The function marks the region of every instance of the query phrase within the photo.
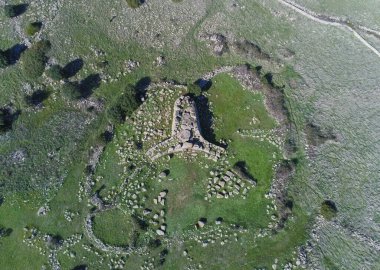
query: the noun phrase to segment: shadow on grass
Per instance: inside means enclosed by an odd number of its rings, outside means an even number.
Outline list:
[[[101,82],[101,79],[99,74],[91,74],[80,82],[79,86],[81,95],[83,98],[87,98],[92,95],[93,91],[99,87]]]
[[[50,96],[50,92],[46,90],[37,90],[30,95],[26,96],[25,101],[26,99],[27,104],[31,106],[37,106],[39,105]]]
[[[8,64],[11,65],[16,64],[19,59],[20,59],[21,55],[27,48],[28,47],[24,44],[17,44],[5,51],[5,52],[8,59]]]
[[[8,17],[13,18],[19,16],[23,14],[27,11],[29,5],[24,3],[24,4],[9,5],[5,5],[4,8],[5,13]]]
[[[83,264],[81,265],[75,266],[75,267],[71,269],[73,270],[88,270],[88,269],[87,265]]]
[[[210,80],[205,80],[201,78],[196,81],[195,80],[195,84],[199,86],[200,87],[202,91],[207,91],[211,88],[212,84],[212,81]]]
[[[255,176],[251,175],[248,169],[245,161],[239,161],[235,163],[233,167],[235,171],[239,174],[239,176],[247,180],[252,181],[258,181],[253,177]]]
[[[82,59],[78,58],[70,62],[63,67],[63,72],[66,78],[69,78],[75,76],[83,67],[84,63]]]
[[[136,94],[138,99],[141,100],[142,97],[145,97],[146,92],[151,83],[152,82],[150,77],[143,77],[137,82],[135,86]]]

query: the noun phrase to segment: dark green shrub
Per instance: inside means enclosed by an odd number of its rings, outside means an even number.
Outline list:
[[[8,57],[7,56],[5,52],[1,50],[0,51],[0,68],[5,68],[9,63]]]
[[[28,78],[33,80],[36,79],[42,75],[45,69],[45,67],[48,57],[47,59],[46,53],[50,50],[51,46],[49,41],[42,40],[38,42],[34,45],[28,50],[23,53],[21,57],[22,68],[24,75]]]
[[[142,3],[142,1],[140,0],[126,0],[129,7],[132,8],[138,8]]]
[[[136,92],[135,88],[133,86],[129,85],[125,89],[123,93],[117,100],[113,106],[108,110],[108,116],[113,120],[120,123],[124,122],[124,121],[127,116],[131,116],[133,112],[137,109],[141,102],[137,99]]]
[[[5,132],[11,129],[12,129],[12,125],[17,115],[13,113],[11,109],[7,108],[0,108],[0,132]]]
[[[0,226],[0,238],[3,237],[7,237],[14,231],[10,228],[7,228]]]
[[[28,36],[32,36],[41,30],[42,26],[42,23],[40,22],[32,22],[34,23],[30,23],[26,26],[25,31]]]
[[[53,65],[45,72],[47,76],[54,80],[58,81],[63,79],[65,78],[63,69],[62,68],[60,65]]]
[[[47,57],[42,53],[36,50],[28,50],[23,54],[21,58],[22,63],[22,67],[24,75],[30,79],[36,79],[42,75],[45,69],[45,65],[47,60]]]
[[[74,100],[78,99],[82,97],[82,93],[81,93],[79,85],[76,83],[68,82],[62,86],[62,94],[68,98],[72,100]]]
[[[336,217],[338,211],[334,202],[330,200],[325,200],[322,204],[320,210],[321,215],[327,220],[330,220]]]
[[[86,265],[82,264],[84,265],[79,265],[74,267],[72,270],[88,270],[88,269],[87,265]]]

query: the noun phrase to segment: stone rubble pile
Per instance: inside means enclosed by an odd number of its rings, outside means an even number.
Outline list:
[[[165,155],[166,155],[178,152],[202,152],[206,154],[206,157],[217,161],[225,151],[224,149],[205,140],[201,135],[197,109],[194,100],[188,96],[182,96],[176,100],[174,107],[172,124],[171,137],[161,142],[148,150],[146,154],[151,160],[155,160]]]
[[[246,199],[247,194],[252,187],[255,187],[251,183],[247,183],[230,170],[228,170],[223,174],[214,175],[216,173],[211,172],[212,177],[208,178],[209,181],[207,187],[207,197],[205,197],[205,200],[209,200],[213,197],[219,198],[217,199],[223,198],[228,199],[237,196],[242,196],[243,199]]]

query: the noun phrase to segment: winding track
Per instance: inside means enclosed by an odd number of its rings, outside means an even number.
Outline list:
[[[363,44],[379,57],[380,57],[380,52],[365,40],[355,29],[348,21],[337,18],[328,17],[323,15],[318,14],[287,0],[277,0],[282,4],[294,10],[298,13],[312,20],[322,24],[334,26],[348,30],[353,33],[356,38]],[[373,34],[379,35],[380,37],[380,32],[364,27],[360,26],[358,28]]]

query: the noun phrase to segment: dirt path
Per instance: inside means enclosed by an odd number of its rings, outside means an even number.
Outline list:
[[[343,29],[348,30],[353,33],[356,38],[363,44],[379,57],[380,57],[380,52],[366,41],[355,29],[355,27],[351,25],[348,21],[337,18],[329,17],[324,15],[318,14],[287,0],[277,0],[282,4],[294,10],[300,14],[316,22],[327,25],[335,26]],[[364,27],[360,26],[358,28],[363,30],[380,36],[380,32]]]

